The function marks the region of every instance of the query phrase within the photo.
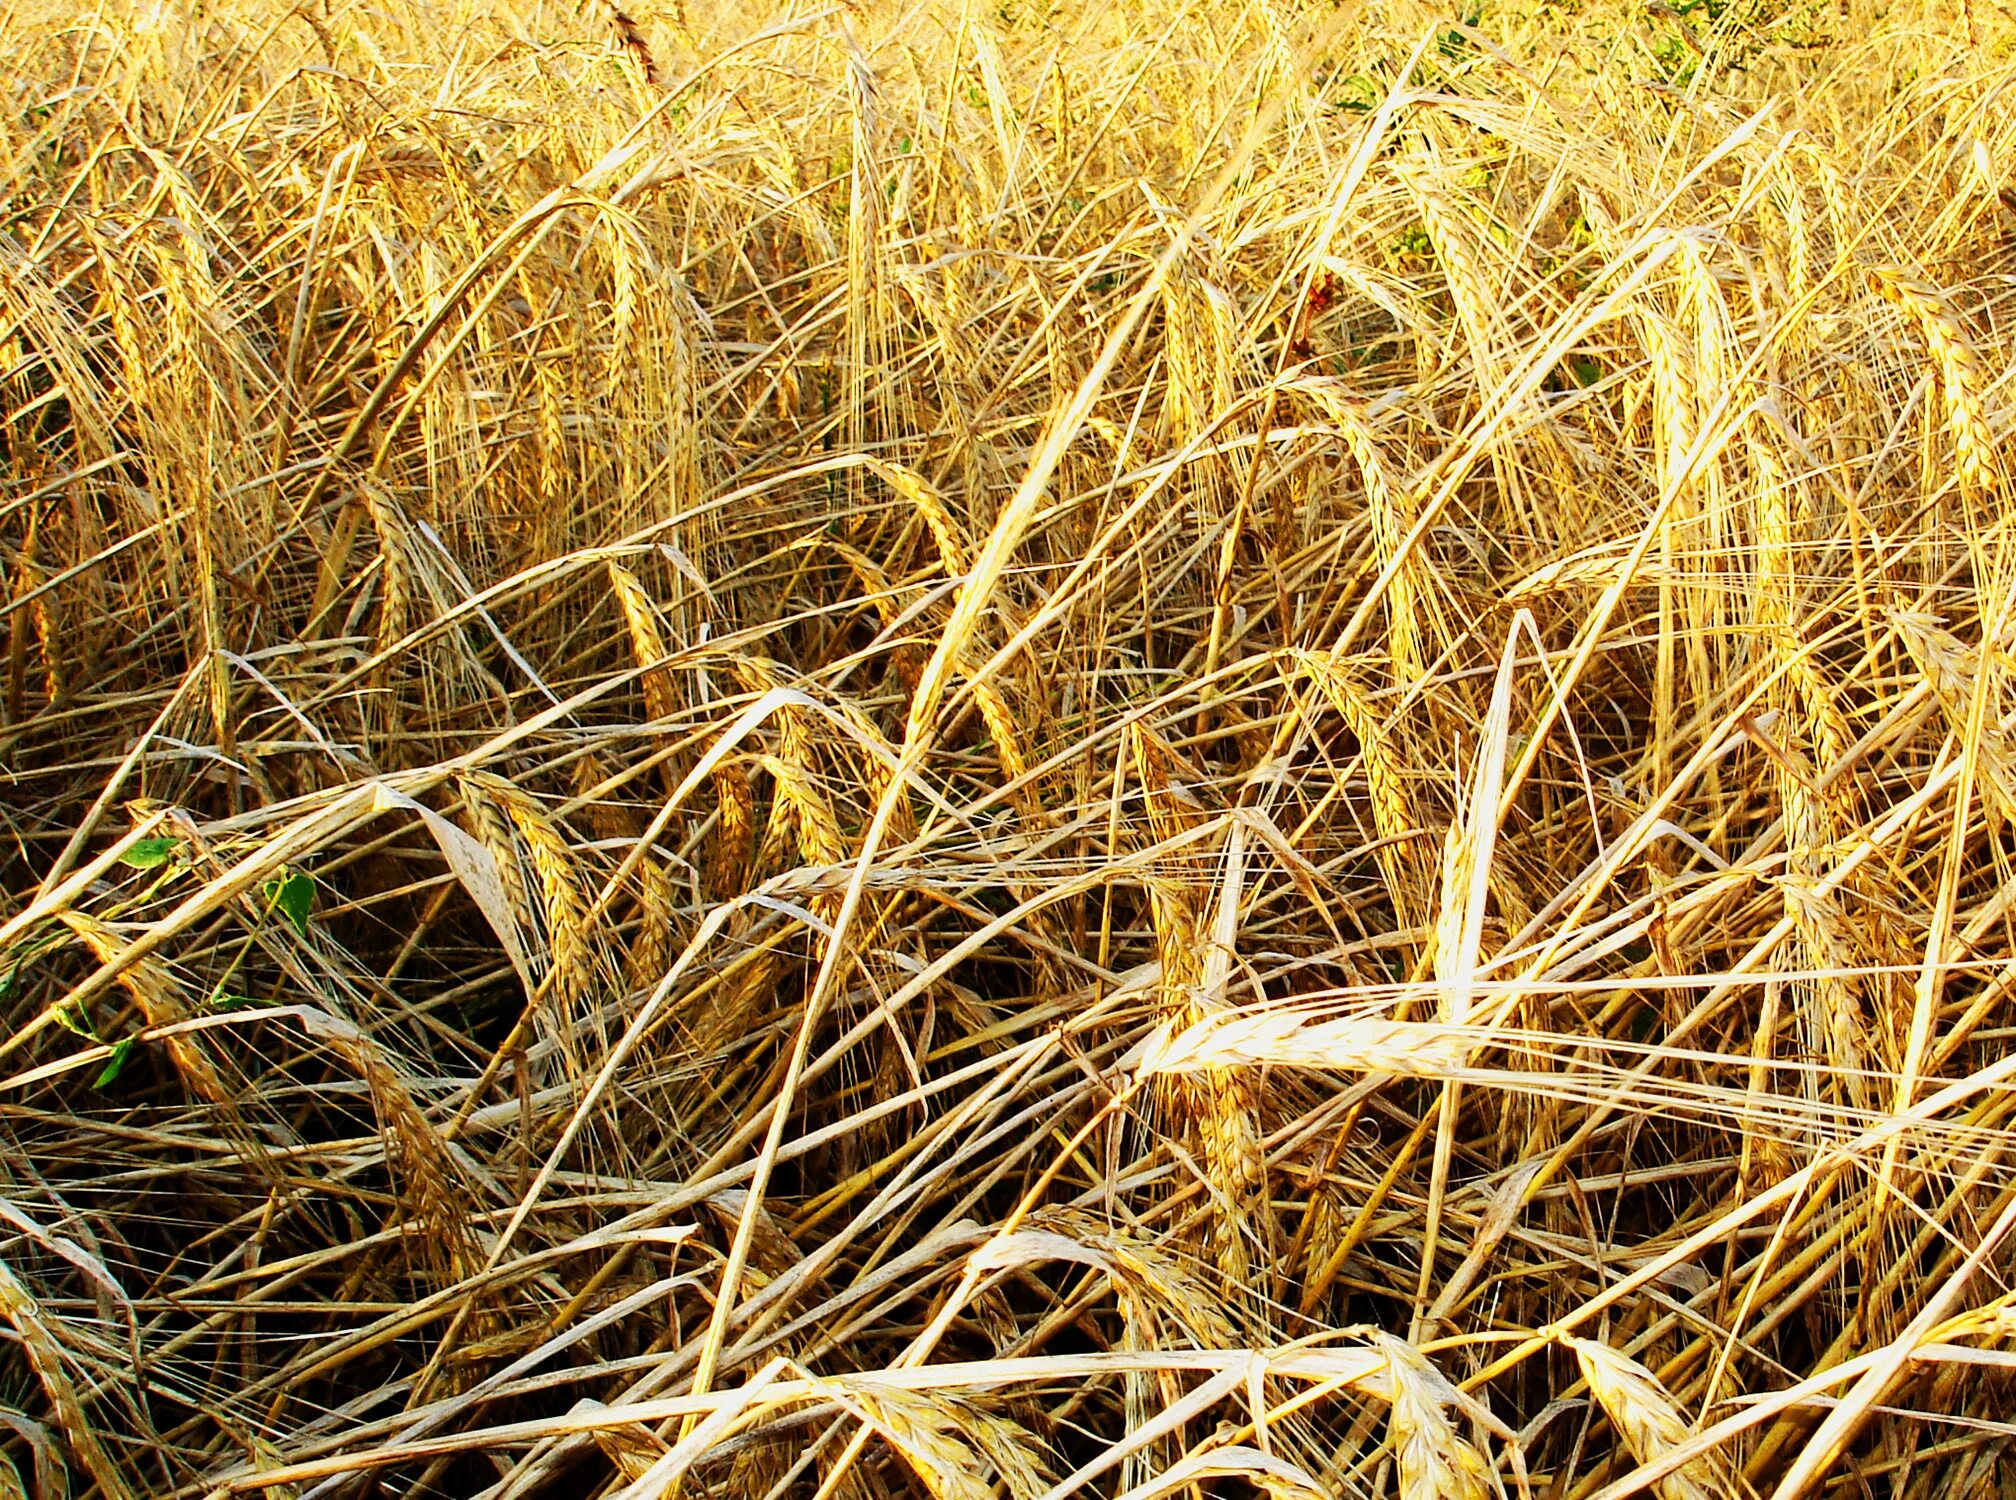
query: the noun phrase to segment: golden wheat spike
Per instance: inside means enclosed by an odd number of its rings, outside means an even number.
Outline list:
[[[30,1368],[50,1401],[66,1441],[88,1474],[112,1500],[131,1500],[136,1494],[101,1441],[69,1370],[63,1345],[42,1303],[5,1261],[0,1261],[0,1312],[15,1329]]]
[[[1639,1362],[1603,1343],[1564,1335],[1561,1340],[1572,1350],[1593,1395],[1633,1455],[1641,1464],[1653,1463],[1686,1442],[1692,1432],[1668,1390]],[[1708,1500],[1731,1493],[1732,1479],[1714,1455],[1708,1453],[1655,1480],[1653,1487],[1662,1500]]]
[[[1970,337],[1948,305],[1946,297],[1935,284],[1881,266],[1871,271],[1871,281],[1878,293],[1907,311],[1926,341],[1939,374],[1947,424],[1954,440],[1959,476],[1965,488],[1978,491],[1991,485],[1999,472],[2000,450],[1986,411],[1986,380]]]
[[[637,666],[642,670],[644,695],[648,713],[654,721],[667,721],[675,716],[678,707],[666,663],[669,654],[655,607],[638,577],[612,559],[607,565],[608,575],[629,635]]]

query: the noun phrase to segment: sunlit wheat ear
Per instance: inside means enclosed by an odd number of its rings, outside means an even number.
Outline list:
[[[44,591],[51,580],[31,555],[24,555],[19,562],[16,586],[24,598],[26,621],[31,624],[40,654],[44,691],[51,706],[61,702],[67,695],[66,647],[55,591]]]
[[[1399,172],[1434,244],[1436,268],[1445,281],[1467,344],[1467,354],[1479,364],[1481,375],[1488,384],[1502,377],[1504,357],[1500,348],[1499,320],[1493,313],[1503,300],[1494,294],[1483,263],[1485,241],[1464,211],[1466,204],[1437,185],[1434,162],[1424,162]]]
[[[1389,1424],[1390,1440],[1400,1473],[1400,1500],[1488,1500],[1493,1494],[1490,1465],[1456,1427],[1449,1410],[1456,1393],[1413,1344],[1381,1334],[1374,1343],[1385,1358],[1391,1393]]]
[[[1798,924],[1787,950],[1789,967],[1825,971],[1819,979],[1791,983],[1792,1006],[1808,1049],[1846,1069],[1843,1086],[1858,1107],[1872,1103],[1860,1073],[1868,1060],[1862,1051],[1855,998],[1845,974],[1855,963],[1848,929],[1833,895],[1820,887],[1818,876],[1832,858],[1836,839],[1835,812],[1818,790],[1816,774],[1792,737],[1812,724],[1827,725],[1826,712],[1833,705],[1814,702],[1817,685],[1793,622],[1798,596],[1795,541],[1801,519],[1796,509],[1800,496],[1768,445],[1758,444],[1750,455],[1758,479],[1755,618],[1769,648],[1768,660],[1785,664],[1774,693],[1794,728],[1780,749],[1786,763],[1776,766],[1778,795],[1785,819],[1788,870],[1781,884],[1786,912]],[[1759,1055],[1776,1053],[1776,1036],[1760,1025]],[[1823,1079],[1808,1074],[1807,1091],[1817,1098]]]
[[[1177,1338],[1202,1348],[1230,1348],[1237,1338],[1218,1290],[1195,1260],[1167,1246],[1109,1226],[1081,1209],[1048,1209],[1031,1217],[1028,1233],[993,1242],[983,1254],[988,1265],[1002,1267],[1059,1258],[1092,1266],[1106,1274],[1138,1348],[1153,1347],[1159,1338]]]
[[[1940,377],[1947,424],[1953,439],[1959,476],[1965,490],[1978,491],[1990,486],[1997,474],[1998,446],[1986,412],[1986,379],[1970,338],[1952,312],[1938,286],[1884,267],[1870,272],[1870,283],[1879,294],[1906,310],[1927,342]]]
[[[459,783],[465,813],[472,831],[491,854],[501,887],[521,935],[543,934],[543,924],[536,917],[518,841],[510,819],[503,806],[487,791],[485,778],[462,777]],[[550,963],[550,949],[543,959]]]
[[[1265,1239],[1265,1170],[1253,1081],[1234,1069],[1205,1067],[1190,1078],[1168,1078],[1162,1091],[1165,1106],[1198,1143],[1215,1195],[1214,1246],[1219,1265],[1232,1286],[1245,1286],[1251,1270],[1249,1239]],[[1160,962],[1162,1011],[1179,1029],[1205,1018],[1199,990],[1205,976],[1208,933],[1206,872],[1186,860],[1173,862],[1149,884],[1150,905]],[[1169,839],[1200,822],[1199,810],[1185,805],[1190,795],[1176,780],[1177,756],[1165,740],[1147,725],[1130,727],[1128,744],[1154,832]]]
[[[317,1019],[315,1035],[366,1083],[376,1111],[388,1161],[401,1180],[426,1231],[416,1256],[432,1260],[444,1276],[457,1279],[476,1273],[482,1262],[470,1230],[469,1205],[455,1156],[419,1105],[408,1082],[377,1044],[340,1019]]]
[[[1044,1471],[1026,1434],[1007,1422],[971,1408],[967,1403],[934,1394],[896,1388],[856,1379],[839,1388],[841,1401],[856,1408],[912,1469],[934,1500],[992,1500],[996,1493],[993,1476],[997,1476],[1014,1500],[1027,1500],[1047,1488]]]
[[[417,569],[412,535],[406,518],[390,494],[374,480],[359,484],[357,494],[368,516],[379,543],[380,567],[377,648],[381,653],[405,635],[413,622]]]
[[[1356,468],[1372,524],[1378,562],[1382,569],[1393,565],[1414,518],[1402,510],[1407,496],[1399,478],[1394,474],[1363,407],[1342,382],[1322,377],[1301,377],[1285,387],[1314,404],[1337,433]],[[1424,611],[1431,602],[1422,586],[1424,569],[1417,554],[1405,556],[1388,586],[1385,600],[1389,648],[1395,681],[1406,684],[1416,680],[1424,669],[1428,639],[1423,635]]]
[[[753,852],[754,825],[754,797],[747,771],[741,763],[726,760],[710,776],[710,784],[715,794],[718,813],[708,859],[708,874],[712,890],[725,893],[737,889],[746,875]]]
[[[608,576],[621,613],[638,667],[643,671],[643,690],[647,712],[654,721],[671,720],[678,708],[666,662],[669,655],[655,607],[639,578],[613,559],[607,565]]]
[[[187,996],[174,976],[155,955],[127,956],[128,944],[96,917],[75,909],[59,912],[59,918],[101,963],[120,963],[119,983],[134,1000],[148,1028],[167,1028],[191,1014]],[[236,1098],[197,1039],[177,1034],[166,1039],[168,1054],[195,1094],[215,1105],[235,1110]]]
[[[831,867],[845,858],[845,848],[831,802],[816,775],[820,762],[810,716],[799,704],[781,706],[773,721],[777,732],[777,752],[758,756],[756,763],[770,775],[775,797],[754,858],[757,870],[771,871],[794,841],[802,862]],[[730,667],[745,690],[759,694],[785,685],[790,677],[778,664],[762,658],[737,656]],[[736,788],[731,778],[743,774],[733,762],[723,762],[716,785],[722,800],[724,841],[735,837],[736,826],[744,821],[741,803],[746,787]],[[741,844],[723,844],[724,855]]]
[[[674,911],[674,885],[665,861],[653,853],[640,853],[630,881],[635,913],[634,933],[624,957],[625,987],[631,991],[651,988],[663,974],[668,962]],[[644,835],[643,825],[630,809],[611,795],[597,795],[610,780],[608,766],[599,755],[590,752],[575,762],[573,779],[576,798],[585,802],[597,838],[608,849],[626,848]],[[622,862],[630,863],[627,851]]]
[[[1270,1064],[1439,1080],[1462,1076],[1481,1035],[1475,1028],[1373,1017],[1313,1020],[1292,1010],[1206,1017],[1184,1028],[1163,1028],[1149,1038],[1138,1060],[1143,1075],[1187,1074],[1207,1069]]]
[[[1837,1070],[1838,1087],[1857,1109],[1878,1108],[1875,1058],[1871,1055],[1858,987],[1848,976],[1864,965],[1853,930],[1832,893],[1822,889],[1808,867],[1781,877],[1786,908],[1796,919],[1798,946],[1789,956],[1793,963],[1816,972],[1816,979],[1792,982],[1806,1050]],[[1807,1086],[1814,1092],[1824,1080],[1815,1077]]]
[[[1251,1216],[1264,1206],[1265,1165],[1260,1149],[1251,1084],[1235,1070],[1206,1064],[1186,1076],[1169,1073],[1160,1091],[1164,1109],[1184,1133],[1197,1144],[1215,1196],[1214,1247],[1219,1264],[1232,1286],[1243,1286],[1251,1270],[1247,1239],[1255,1227]],[[1183,881],[1163,879],[1151,886],[1151,902],[1162,971],[1162,1008],[1177,1026],[1189,1025],[1203,1017],[1196,995],[1203,973],[1207,927],[1201,919],[1201,892]]]
[[[663,977],[671,956],[675,889],[670,872],[662,859],[648,854],[642,858],[637,868],[639,928],[625,958],[626,985],[632,991],[649,990]]]
[[[966,1410],[961,1430],[1004,1482],[1011,1500],[1035,1500],[1051,1488],[1051,1466],[1046,1448],[1037,1435],[1009,1416],[975,1408]]]
[[[847,859],[847,847],[828,799],[807,765],[783,755],[763,755],[759,762],[770,775],[782,804],[787,808],[797,835],[801,856],[807,863],[823,867],[836,867]]]
[[[902,464],[873,457],[868,465],[907,501],[924,521],[936,548],[945,574],[954,577],[962,576],[970,565],[970,548],[963,530],[944,498],[920,475]]]
[[[1979,652],[1948,631],[1937,617],[1921,612],[1893,609],[1885,616],[1932,690],[1953,734],[1966,734],[1970,707],[1983,666]],[[2016,818],[2016,744],[1991,712],[1980,733],[1979,759],[1984,789],[2003,817]]]
[[[581,1064],[581,1039],[575,1035],[575,1009],[591,987],[596,955],[587,920],[587,905],[571,845],[538,800],[513,783],[490,772],[474,771],[462,777],[465,790],[472,788],[507,819],[529,852],[531,866],[537,875],[553,971],[546,982],[551,1002],[545,1011],[555,1039],[573,1069]]]
[[[1426,924],[1431,910],[1431,875],[1426,857],[1417,843],[1418,830],[1392,716],[1370,697],[1354,673],[1357,663],[1339,660],[1328,651],[1307,651],[1296,656],[1298,673],[1313,683],[1342,719],[1357,742],[1375,828],[1381,842],[1376,856],[1391,892],[1397,914],[1409,927]]]
[[[29,1365],[55,1413],[58,1424],[72,1453],[110,1500],[133,1500],[135,1493],[101,1441],[70,1374],[63,1347],[41,1302],[4,1261],[0,1261],[0,1313],[13,1326]]]
[[[1012,782],[1026,776],[1030,764],[1023,748],[1023,737],[1008,701],[991,681],[975,681],[972,686],[975,703],[1000,762],[1003,778]],[[1026,789],[1019,795],[1025,811],[1034,811],[1033,793]]]
[[[1793,479],[1770,444],[1752,445],[1748,455],[1757,480],[1757,534],[1756,617],[1785,673],[1779,696],[1803,728],[1824,770],[1843,758],[1854,737],[1835,695],[1802,639],[1797,616],[1803,589],[1799,574],[1802,538],[1814,528],[1813,502],[1805,487]]]
[[[658,66],[646,36],[636,20],[615,0],[603,0],[603,8],[619,43],[634,60],[644,81],[655,89],[661,82]]]
[[[1600,590],[1619,582],[1631,548],[1628,544],[1608,543],[1589,548],[1548,563],[1510,585],[1501,597],[1505,605],[1525,604],[1542,597],[1577,588]],[[1654,558],[1646,558],[1634,569],[1630,581],[1649,586],[1677,580],[1678,575]]]
[[[612,1466],[631,1484],[641,1483],[651,1473],[653,1465],[669,1451],[667,1443],[655,1433],[638,1423],[626,1427],[602,1429],[594,1433],[595,1443]]]
[[[1693,1433],[1672,1397],[1650,1372],[1635,1360],[1601,1343],[1564,1335],[1559,1340],[1573,1350],[1588,1387],[1638,1463],[1651,1464],[1686,1442]],[[1655,1481],[1653,1487],[1662,1500],[1717,1500],[1733,1493],[1733,1479],[1717,1455],[1705,1454]]]
[[[926,524],[946,575],[961,578],[970,567],[970,548],[963,530],[943,497],[924,478],[901,464],[872,458],[869,466],[907,500]],[[993,680],[973,680],[972,688],[975,706],[999,757],[1004,779],[1011,782],[1022,779],[1030,763],[1024,749],[1024,737],[1007,697]],[[961,653],[960,670],[970,677],[978,668],[975,652]],[[1036,811],[1033,793],[1025,789],[1017,798],[1025,813]]]

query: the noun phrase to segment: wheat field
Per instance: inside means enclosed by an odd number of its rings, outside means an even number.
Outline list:
[[[0,1500],[274,1497],[1576,1500],[2016,1495],[2016,471],[2016,18],[1996,2],[1497,0],[914,0],[589,0],[14,0],[0,129],[0,579],[6,620],[0,746]]]

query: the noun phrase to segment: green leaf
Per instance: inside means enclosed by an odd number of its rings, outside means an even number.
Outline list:
[[[95,1031],[72,1005],[66,1002],[53,1009],[52,1016],[57,1024],[73,1034],[94,1042],[98,1040]]]
[[[1332,110],[1344,110],[1359,113],[1369,112],[1376,107],[1385,92],[1377,80],[1365,74],[1355,74],[1344,79],[1338,84],[1330,102]]]
[[[165,865],[182,842],[180,838],[169,836],[138,840],[120,856],[120,863],[135,869],[152,869]]]
[[[106,1089],[123,1073],[137,1048],[137,1038],[129,1036],[121,1039],[113,1046],[110,1057],[94,1081],[93,1088]]]
[[[308,934],[307,920],[315,899],[315,883],[312,877],[298,871],[288,870],[279,877],[266,883],[262,888],[271,908],[279,910],[303,938]]]

